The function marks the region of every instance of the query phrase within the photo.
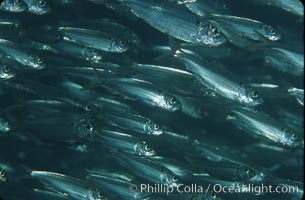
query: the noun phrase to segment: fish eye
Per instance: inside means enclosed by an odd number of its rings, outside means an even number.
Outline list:
[[[156,129],[157,131],[160,127],[156,124],[154,126],[155,131]]]
[[[20,4],[21,2],[21,0],[15,0],[16,5],[17,4]]]
[[[86,105],[85,108],[86,111],[90,111],[91,109],[90,105]]]
[[[271,28],[270,31],[271,34],[273,35],[277,34],[276,33],[275,29]]]
[[[216,28],[214,26],[211,30],[211,31],[215,36],[219,36],[220,35],[220,31]]]
[[[0,176],[4,176],[5,175],[3,171],[0,171]]]
[[[247,168],[243,171],[247,174],[251,173],[249,172],[251,171]]]
[[[93,129],[93,128],[91,124],[87,124],[85,128],[87,129],[85,130],[92,131]]]
[[[42,64],[43,62],[44,61],[40,58],[37,59],[38,64]]]
[[[293,140],[297,139],[297,136],[294,132],[291,136],[291,137]]]
[[[46,6],[46,1],[42,0],[40,1],[39,2],[39,6],[43,7]]]
[[[11,70],[11,68],[7,65],[5,64],[3,67],[3,71],[6,73],[10,72]]]
[[[150,151],[150,147],[147,145],[146,144],[144,148],[146,151]]]
[[[177,103],[177,99],[174,97],[173,96],[170,100],[171,104],[176,104]]]
[[[257,97],[258,95],[257,91],[253,90],[255,91],[252,91],[252,97]]]
[[[216,199],[217,196],[216,195],[214,192],[211,192],[210,196],[212,199]]]
[[[174,175],[172,179],[174,181],[172,182],[177,182],[178,181],[178,177]]]

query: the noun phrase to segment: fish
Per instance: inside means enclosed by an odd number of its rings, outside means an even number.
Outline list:
[[[202,86],[192,74],[184,70],[177,69],[172,67],[155,65],[145,64],[141,64],[135,63],[137,64],[133,64],[132,68],[128,69],[126,73],[133,74],[134,77],[140,79],[144,79],[154,84],[158,84],[162,88],[163,88],[169,92],[175,94],[190,96],[198,96],[202,95],[203,96],[207,95],[206,93],[207,89]],[[184,82],[186,84],[180,84]]]
[[[292,75],[300,77],[304,74],[304,54],[297,51],[292,51],[288,48],[276,47],[270,47],[272,48],[267,48],[264,52],[264,56],[263,58],[265,62],[266,65],[272,67],[272,68],[285,73],[292,74]]]
[[[51,12],[51,8],[48,1],[46,0],[22,0],[27,4],[28,10],[29,12],[33,14],[39,15],[43,15],[47,14]]]
[[[260,4],[274,7],[278,8],[295,15],[299,17],[303,17],[304,15],[304,6],[301,1],[297,0],[288,0],[290,1],[284,0],[265,0],[267,1],[261,0],[253,0],[254,3],[256,3]]]
[[[127,98],[133,100],[141,102],[145,104],[153,107],[157,107],[163,110],[170,112],[176,112],[181,110],[181,104],[175,96],[160,89],[154,85],[149,82],[143,80],[132,78],[116,78],[114,79],[106,79],[104,82],[103,80],[101,85],[110,89],[114,93],[122,95]]]
[[[4,0],[0,5],[0,9],[3,10],[14,13],[18,13],[27,11],[27,4],[25,4],[23,0]]]
[[[31,198],[36,199],[35,197],[39,198],[40,199],[46,200],[50,199],[61,200],[66,200],[70,199],[66,196],[56,192],[52,191],[50,191],[43,189],[34,188],[31,192],[33,193],[33,197]]]
[[[178,186],[179,182],[179,179],[173,172],[166,168],[148,159],[142,157],[126,156],[119,155],[115,157],[120,164],[126,168],[131,172],[136,175],[148,180],[153,183],[158,184],[165,184],[170,187],[174,187]]]
[[[106,122],[113,126],[115,126],[121,129],[126,130],[131,130],[129,131],[145,134],[151,135],[155,135],[157,136],[163,134],[163,130],[158,124],[154,122],[150,119],[142,116],[138,114],[121,113],[109,112],[104,112],[103,114],[99,114],[98,117],[106,120]]]
[[[193,176],[193,174],[192,170],[189,166],[184,163],[178,161],[174,159],[168,158],[167,158],[160,156],[153,155],[153,156],[149,158],[151,159],[157,163],[168,169],[178,176],[179,176],[180,179],[187,180],[192,180]]]
[[[99,135],[97,136],[100,136],[98,140],[99,141],[107,147],[118,151],[124,152],[141,156],[148,157],[152,156],[156,154],[156,151],[151,147],[144,141],[139,138],[126,134],[119,132],[108,130],[101,130]]]
[[[71,113],[65,114],[62,112],[47,114],[49,112],[46,112],[44,117],[37,116],[37,119],[25,119],[23,127],[26,130],[41,141],[48,144],[64,146],[74,146],[80,144],[85,144],[92,141],[94,137],[100,129],[100,123],[98,119],[93,115],[86,113]]]
[[[136,32],[129,28],[125,26],[114,20],[110,19],[98,19],[100,20],[93,21],[92,24],[92,29],[93,27],[96,29],[101,30],[101,31],[122,39],[124,41],[131,44],[140,44],[141,40],[140,36]],[[91,22],[89,25],[91,26]]]
[[[68,56],[75,58],[78,58],[83,59],[90,62],[95,62],[97,63],[101,61],[103,57],[103,53],[100,51],[96,49],[89,47],[76,43],[69,41],[64,41],[59,41],[56,43],[48,45],[51,46],[49,47],[55,50],[55,54],[56,53]]]
[[[196,0],[163,0],[163,1],[171,3],[174,3],[179,5],[193,3],[198,1]]]
[[[169,5],[165,5],[149,0],[144,2],[139,0],[119,0],[124,3],[125,3],[136,16],[142,19],[147,23],[161,32],[180,40],[187,42],[203,45],[210,46],[219,46],[225,43],[226,39],[222,33],[218,28],[211,24],[209,20],[204,19],[200,18],[193,14]]]
[[[86,178],[91,181],[101,186],[105,193],[114,198],[117,198],[129,200],[136,200],[145,199],[145,197],[149,195],[144,193],[146,192],[134,192],[129,189],[130,185],[140,185],[132,179],[123,174],[117,172],[113,173],[109,171],[101,169],[97,169],[99,170],[88,170],[89,174]]]
[[[290,147],[300,147],[304,145],[304,139],[296,133],[282,126],[279,122],[275,120],[265,113],[261,111],[257,111],[256,109],[231,108],[232,115],[228,114],[227,120],[231,122],[244,131],[248,133],[253,137],[262,138],[269,141],[285,146]]]
[[[292,96],[294,96],[297,100],[299,104],[303,106],[304,104],[304,89],[300,89],[292,87],[293,88],[289,88],[288,91],[288,93]]]
[[[231,11],[229,7],[228,6],[228,1],[226,0],[215,0],[217,1],[209,0],[201,1],[203,0],[198,0],[192,3],[188,3],[184,4],[190,11],[199,16],[203,16],[201,17],[211,14],[231,14]]]
[[[259,21],[254,20],[235,16],[225,15],[213,14],[208,17],[210,20],[212,25],[216,27],[220,31],[223,33],[229,42],[237,46],[250,50],[249,45],[262,44],[273,42],[277,42],[277,41],[281,40],[281,34],[277,30],[270,26]],[[256,48],[254,45],[254,52]]]
[[[198,166],[198,168],[205,172],[202,174],[207,174],[213,177],[219,178],[219,179],[223,180],[232,181],[245,182],[252,178],[256,175],[255,170],[250,167],[245,165],[232,163],[228,162],[215,162],[206,160],[188,159],[191,164]]]
[[[36,178],[46,185],[65,196],[78,200],[107,200],[108,198],[103,195],[97,188],[91,187],[83,181],[72,177],[57,173],[45,171],[33,171],[30,173],[31,177]]]
[[[233,163],[239,165],[245,165],[246,163],[250,163],[250,161],[247,154],[230,147],[222,145],[223,146],[211,145],[208,141],[204,141],[194,140],[192,143],[192,148],[198,153],[192,155],[196,157],[199,155],[199,157],[206,159],[213,162],[224,162]]]
[[[0,39],[0,55],[2,51],[4,55],[12,60],[13,60],[24,66],[30,67],[30,69],[37,70],[41,70],[46,68],[46,64],[43,59],[36,55],[29,53],[28,50],[24,49],[13,42],[4,39]]]
[[[64,40],[72,41],[78,43],[82,44],[89,47],[97,49],[103,51],[115,53],[122,53],[128,50],[129,49],[129,45],[123,40],[107,33],[102,32],[94,30],[78,28],[70,27],[59,27],[58,30],[62,35]]]
[[[263,103],[263,99],[259,96],[257,92],[249,86],[242,83],[236,76],[229,72],[224,69],[217,69],[217,66],[211,66],[212,64],[200,58],[200,59],[194,56],[187,55],[178,51],[174,56],[183,61],[182,62],[185,64],[187,70],[193,73],[203,85],[210,89],[214,93],[224,98],[238,103],[244,105],[254,107],[252,106],[257,106]]]

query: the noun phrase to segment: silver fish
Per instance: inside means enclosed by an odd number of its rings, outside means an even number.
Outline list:
[[[2,10],[8,11],[10,12],[17,13],[26,11],[28,7],[27,8],[27,4],[25,4],[23,0],[5,0],[1,3],[0,8]]]
[[[31,13],[39,15],[43,15],[51,12],[51,8],[47,0],[22,0],[27,4],[28,8],[28,11]]]
[[[122,155],[118,155],[114,157],[120,164],[129,170],[134,174],[152,182],[153,183],[158,184],[165,184],[169,186],[170,187],[176,187],[179,183],[180,182],[178,177],[171,171],[161,165],[158,164],[148,159],[142,157],[126,156]]]
[[[297,76],[302,76],[304,73],[304,54],[300,52],[296,52],[296,51],[285,48],[279,47],[273,47],[269,48],[264,51],[265,55],[264,54],[264,59],[267,65],[272,67],[277,70]]]
[[[35,188],[30,192],[33,192],[33,196],[34,198],[37,197],[40,199],[47,200],[45,199],[61,200],[67,200],[70,198],[66,196],[56,192],[52,191],[44,190],[36,188]]]
[[[99,169],[97,170],[88,170],[89,174],[86,178],[91,181],[101,186],[104,191],[110,196],[114,198],[130,200],[136,200],[145,199],[145,197],[149,194],[145,194],[145,192],[135,192],[130,190],[130,185],[139,185],[135,181],[124,174],[118,173],[119,172],[113,173],[109,171]]]
[[[151,106],[158,107],[164,110],[168,111],[173,112],[181,110],[181,104],[174,95],[159,90],[160,89],[149,82],[137,79],[129,78],[120,78],[116,79],[108,79],[101,84],[105,86],[111,90],[111,92],[120,94],[130,99],[139,101]]]
[[[304,15],[304,6],[300,0],[252,0],[256,3],[263,4],[261,5],[266,5],[279,8],[280,9],[284,10],[295,15],[300,16],[298,17],[303,17]]]
[[[192,143],[192,147],[199,155],[199,156],[213,162],[228,162],[238,164],[245,164],[250,162],[248,158],[247,154],[246,154],[242,152],[223,145],[221,146],[213,145],[209,144],[209,140],[205,142],[196,140]]]
[[[69,27],[59,27],[58,30],[63,36],[63,39],[76,42],[87,46],[93,48],[98,49],[104,51],[116,53],[121,53],[126,51],[129,49],[129,45],[126,42],[119,38],[113,36],[107,33],[101,32],[99,31],[86,29]]]
[[[187,69],[195,75],[202,84],[218,95],[225,98],[239,103],[248,106],[256,106],[262,104],[263,100],[258,96],[257,92],[250,87],[242,84],[234,75],[226,71],[225,69],[217,70],[218,66],[211,67],[212,64],[208,62],[198,58],[178,52],[174,55],[182,60],[185,64]]]
[[[229,2],[226,0],[197,0],[196,2],[190,3],[185,4],[185,5],[190,11],[199,16],[205,16],[212,13],[213,14],[230,14],[231,12],[231,11],[227,4]]]
[[[151,135],[159,135],[163,134],[163,129],[157,124],[151,120],[140,115],[131,114],[125,113],[116,113],[106,112],[104,113],[99,115],[100,118],[105,118],[106,122],[108,121],[108,123],[121,129],[128,130],[135,132]]]
[[[156,153],[145,141],[141,140],[140,139],[130,135],[114,131],[106,130],[102,130],[98,136],[100,136],[101,140],[97,140],[104,144],[109,148],[124,152],[141,156],[149,157],[155,155]]]
[[[10,41],[2,39],[0,39],[0,55],[2,51],[3,52],[5,56],[21,64],[22,65],[30,67],[32,69],[40,70],[45,68],[47,66],[46,65],[43,60],[43,59],[35,55],[28,53],[27,50],[22,48],[16,44]]]
[[[74,42],[68,41],[60,41],[56,43],[50,45],[50,47],[56,50],[56,53],[73,57],[84,59],[91,62],[99,62],[102,60],[103,54],[102,56],[103,53],[96,49],[79,44]]]
[[[123,40],[129,43],[139,44],[141,40],[139,35],[137,34],[132,30],[124,26],[113,20],[109,19],[100,19],[102,20],[93,21],[94,28],[102,31],[103,32],[107,33]]]
[[[144,1],[136,0],[119,0],[125,3],[131,10],[137,16],[142,19],[147,23],[158,30],[175,38],[187,42],[210,46],[218,46],[224,44],[226,41],[226,39],[222,33],[214,26],[208,20],[199,18],[195,15],[184,10],[178,9],[174,7],[167,5],[160,4],[156,2],[149,0]]]
[[[61,174],[52,172],[44,171],[31,171],[31,176],[38,179],[43,183],[52,188],[56,191],[76,200],[107,200],[108,198],[103,195],[98,189],[92,187],[81,180]]]
[[[254,137],[264,138],[269,141],[272,141],[279,144],[290,147],[298,147],[304,145],[304,140],[297,134],[285,128],[283,128],[281,124],[273,119],[265,113],[254,110],[247,109],[243,108],[232,108],[231,111],[234,114],[228,116],[227,119],[240,128]]]
[[[194,159],[190,159],[188,158],[190,163],[191,163],[196,166],[198,166],[199,169],[204,171],[203,175],[204,174],[208,173],[207,174],[213,177],[216,177],[222,180],[233,181],[243,182],[247,181],[252,178],[256,175],[254,169],[246,165],[239,164],[227,162],[215,162],[199,159],[201,160]]]
[[[221,31],[225,34],[229,41],[234,44],[239,45],[241,45],[237,43],[241,41],[236,40],[239,38],[244,39],[242,38],[248,39],[254,41],[266,42],[267,41],[277,41],[281,39],[281,36],[274,28],[259,21],[254,20],[246,18],[239,17],[227,15],[223,15],[213,14],[208,17],[210,20],[214,22],[213,25],[215,26]]]
[[[139,79],[143,79],[155,84],[173,94],[188,95],[195,96],[206,95],[206,90],[196,79],[194,75],[186,71],[178,69],[171,67],[155,65],[145,64],[134,64],[131,69],[128,69],[128,73]]]

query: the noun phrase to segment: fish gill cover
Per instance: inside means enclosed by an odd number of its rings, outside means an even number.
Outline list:
[[[140,199],[161,200],[220,200],[297,200],[303,197],[304,139],[303,117],[304,107],[304,6],[297,0],[79,0],[5,0],[0,2],[0,200],[102,200]]]

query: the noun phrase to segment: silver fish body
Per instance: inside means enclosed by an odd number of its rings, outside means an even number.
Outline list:
[[[196,82],[196,78],[190,73],[184,70],[177,69],[172,67],[154,65],[144,64],[134,64],[132,68],[132,72],[136,78],[148,80],[152,83],[159,85],[159,87],[163,88],[169,92],[175,94],[195,96],[205,95],[205,89],[200,83]]]
[[[190,56],[182,53],[177,53],[175,56],[182,60],[186,66],[187,70],[188,70],[194,74],[202,84],[218,95],[232,101],[235,101],[241,104],[249,106],[256,106],[262,104],[263,100],[258,96],[257,92],[250,87],[242,84],[234,75],[228,72],[223,69],[218,70],[216,65],[212,70],[211,66],[212,64],[206,61],[199,59],[194,56]]]
[[[126,176],[118,173],[114,174],[107,171],[99,170],[97,171],[89,171],[90,174],[87,177],[87,179],[101,186],[103,191],[110,194],[108,195],[114,198],[117,198],[129,200],[138,200],[143,199],[146,195],[148,195],[143,192],[134,192],[129,189],[130,185],[136,185],[138,184],[128,177],[124,177]]]
[[[157,184],[166,184],[170,187],[175,187],[179,184],[179,180],[175,174],[171,171],[161,165],[157,164],[154,162],[148,159],[142,157],[138,157],[122,156],[120,155],[115,157],[118,159],[118,162],[129,169],[132,173],[150,181],[151,182]]]
[[[91,62],[98,62],[102,60],[102,52],[100,52],[96,49],[88,47],[69,41],[59,41],[59,42],[49,45],[53,48],[56,49],[57,53],[73,57],[84,59]]]
[[[189,3],[185,4],[185,5],[190,11],[199,16],[205,16],[212,13],[213,14],[230,14],[231,12],[231,11],[227,4],[229,2],[226,0],[206,0],[204,1],[200,0],[195,1],[197,2]]]
[[[163,134],[163,129],[157,124],[151,120],[140,115],[131,114],[125,113],[113,113],[109,112],[108,114],[107,112],[100,115],[101,118],[105,118],[107,122],[121,129],[126,130],[134,131],[140,133],[151,135],[159,135]]]
[[[121,53],[126,51],[129,49],[129,45],[121,39],[113,36],[107,33],[102,32],[94,30],[85,29],[69,27],[60,27],[58,30],[63,36],[64,39],[80,43],[89,47],[97,49],[104,51],[116,53]]]
[[[56,191],[67,195],[67,196],[76,200],[105,200],[109,198],[104,197],[102,193],[98,190],[95,188],[93,188],[88,185],[84,182],[78,179],[61,174],[45,171],[31,171],[31,176],[38,179],[44,183],[48,186],[52,188]]]
[[[279,8],[280,9],[284,10],[297,16],[302,17],[304,16],[304,5],[300,2],[302,1],[296,0],[254,0],[254,2],[261,4],[270,6]]]
[[[174,95],[166,92],[161,91],[160,89],[149,82],[137,79],[119,78],[117,79],[109,79],[103,82],[102,84],[107,87],[111,89],[115,93],[117,93],[127,97],[128,98],[139,101],[151,106],[160,108],[167,111],[173,112],[181,110],[181,104]]]
[[[45,68],[47,66],[46,65],[43,60],[43,59],[35,55],[33,55],[27,52],[27,50],[22,48],[16,44],[10,41],[2,39],[0,39],[0,55],[2,51],[3,52],[5,56],[11,59],[12,60],[14,60],[22,65],[30,67],[32,69],[40,70]]]
[[[249,109],[241,108],[234,108],[230,111],[233,113],[233,116],[226,118],[230,121],[235,124],[239,128],[240,128],[254,137],[264,138],[265,139],[285,146],[292,147],[298,147],[304,145],[304,140],[297,134],[287,129],[282,127],[282,125],[263,112],[254,111]]]
[[[273,41],[277,41],[281,39],[281,35],[274,28],[259,21],[254,20],[250,19],[227,15],[222,15],[214,14],[208,17],[218,29],[224,33],[230,42],[238,46],[242,44],[238,43],[245,41],[245,39],[249,40],[251,45],[251,41],[262,42]]]
[[[125,0],[119,0],[126,4],[136,16],[143,19],[147,23],[158,30],[175,38],[187,42],[210,46],[218,46],[224,44],[226,40],[223,34],[214,26],[208,20],[199,18],[195,15],[174,7],[164,5],[153,1]]]
[[[299,52],[293,51],[289,49],[278,47],[272,47],[268,49],[266,49],[264,57],[265,62],[267,65],[272,67],[277,70],[290,74],[297,76],[302,76],[304,72],[304,54]]]
[[[125,152],[141,156],[149,157],[155,155],[156,152],[144,141],[140,139],[130,135],[114,131],[106,130],[102,130],[100,133],[101,142],[107,146],[108,147],[113,148],[119,151]]]

